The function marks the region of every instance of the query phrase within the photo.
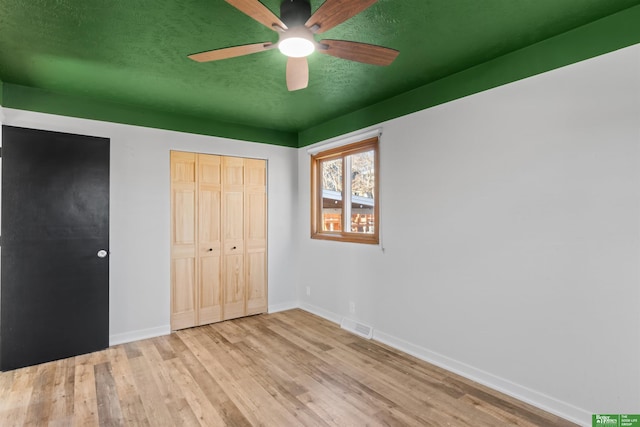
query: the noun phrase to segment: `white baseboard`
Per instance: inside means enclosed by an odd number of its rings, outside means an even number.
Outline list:
[[[374,326],[373,339],[451,372],[532,405],[543,410],[585,427],[591,426],[591,413],[567,403],[497,376],[427,349],[413,344],[391,335],[377,330]],[[343,316],[306,303],[300,303],[298,307],[339,325]]]
[[[339,325],[340,325],[343,316],[337,314],[321,308],[310,304],[301,302],[298,306],[301,309],[309,312]]]
[[[109,345],[112,346],[131,342],[170,334],[171,330],[169,324],[164,326],[139,330],[118,334],[110,335],[109,340]]]
[[[510,396],[548,412],[556,415],[582,426],[591,426],[591,413],[567,403],[497,376],[422,347],[415,345],[386,333],[374,329],[373,339],[451,372]]]
[[[296,301],[292,302],[280,303],[279,304],[269,305],[268,309],[268,313],[270,314],[289,310],[299,308],[299,303]]]

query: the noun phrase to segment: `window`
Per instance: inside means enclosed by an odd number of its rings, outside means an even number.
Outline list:
[[[311,238],[374,244],[379,243],[378,168],[378,137],[368,139],[320,152],[311,156]]]

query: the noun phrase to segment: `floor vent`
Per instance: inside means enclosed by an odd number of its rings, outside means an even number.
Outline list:
[[[358,335],[364,338],[371,339],[373,335],[373,328],[350,319],[344,318],[341,323],[341,328]]]

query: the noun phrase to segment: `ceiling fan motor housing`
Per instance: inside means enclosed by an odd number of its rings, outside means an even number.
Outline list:
[[[285,0],[281,3],[280,12],[280,18],[285,25],[289,28],[304,25],[311,15],[311,6],[309,0]]]

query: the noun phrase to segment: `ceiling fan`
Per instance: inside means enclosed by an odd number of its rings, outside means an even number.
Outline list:
[[[280,7],[280,19],[265,6],[257,0],[224,0],[258,22],[279,33],[278,43],[263,42],[219,49],[194,54],[187,56],[198,63],[226,59],[246,55],[278,48],[288,59],[286,70],[286,79],[288,90],[292,91],[307,88],[309,75],[307,56],[315,51],[343,59],[376,65],[390,65],[398,55],[400,51],[380,46],[350,41],[327,39],[316,41],[313,35],[322,33],[340,24],[366,9],[379,0],[326,0],[312,16],[309,0],[283,0]]]

